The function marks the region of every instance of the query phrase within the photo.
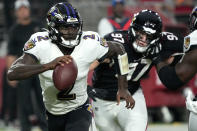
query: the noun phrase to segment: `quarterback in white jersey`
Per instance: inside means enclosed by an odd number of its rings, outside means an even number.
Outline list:
[[[90,64],[94,61],[94,60],[99,59],[103,56],[108,52],[108,48],[105,47],[100,44],[102,43],[98,34],[94,32],[89,31],[87,32],[83,32],[81,38],[80,44],[75,47],[71,54],[70,54],[75,61],[77,65],[78,69],[78,75],[74,85],[74,87],[70,94],[76,94],[76,99],[62,102],[61,100],[56,100],[57,95],[59,91],[54,86],[54,84],[52,78],[53,70],[49,70],[39,74],[40,82],[41,84],[43,97],[46,109],[51,113],[53,114],[60,115],[65,114],[73,110],[77,107],[85,103],[87,99],[87,93],[86,89],[87,85],[87,76],[89,69]],[[48,32],[39,32],[37,33],[32,35],[30,39],[26,44],[25,47],[29,48],[28,47],[32,44],[31,49],[24,49],[24,52],[32,55],[35,56],[40,64],[45,64],[50,62],[56,58],[64,55],[58,47],[57,45],[51,42],[51,39],[49,39]]]
[[[32,35],[30,39],[26,43],[24,47],[24,54],[20,58],[15,61],[8,71],[8,79],[13,80],[19,80],[27,78],[32,76],[36,74],[39,74],[40,81],[42,89],[43,99],[47,112],[48,121],[48,125],[49,131],[78,131],[80,130],[87,131],[94,128],[89,128],[92,123],[92,117],[90,105],[88,100],[87,89],[87,76],[89,69],[90,64],[95,60],[101,61],[107,58],[113,57],[118,59],[118,63],[120,71],[119,74],[119,96],[126,100],[127,104],[126,106],[130,108],[134,106],[135,102],[125,86],[127,86],[126,75],[128,71],[128,58],[123,46],[119,44],[111,42],[108,42],[103,39],[95,32],[90,31],[82,32],[82,21],[79,14],[75,8],[71,4],[67,2],[63,2],[55,5],[50,9],[47,15],[47,19],[48,29],[44,32],[38,32]],[[75,94],[77,98],[73,98],[68,100],[60,100],[57,95],[61,92],[55,88],[52,78],[53,69],[58,65],[63,65],[72,61],[73,58],[76,62],[78,70],[78,74],[73,88],[68,94]]]
[[[189,23],[190,31],[191,33],[187,36],[184,39],[184,48],[185,54],[181,62],[176,65],[175,67],[170,67],[168,65],[167,67],[165,62],[162,62],[158,64],[159,72],[159,76],[161,81],[171,81],[171,82],[167,84],[170,86],[181,87],[196,75],[197,71],[197,5],[193,10],[190,15]],[[186,108],[190,111],[189,124],[189,131],[196,131],[197,129],[197,96],[196,94],[195,99],[190,92],[186,99]],[[166,76],[172,76],[170,77],[164,77]]]

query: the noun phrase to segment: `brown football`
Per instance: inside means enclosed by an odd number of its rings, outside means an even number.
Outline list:
[[[56,88],[61,91],[64,90],[65,90],[71,87],[74,83],[77,77],[78,71],[76,62],[73,59],[72,62],[71,62],[67,64],[65,62],[64,66],[59,66],[61,65],[56,66],[56,67],[53,72],[53,81]]]

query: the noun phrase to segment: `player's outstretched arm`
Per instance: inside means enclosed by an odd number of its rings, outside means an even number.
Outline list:
[[[71,60],[72,59],[71,56],[65,56],[59,57],[50,62],[46,64],[38,64],[37,59],[32,56],[26,53],[24,53],[21,57],[16,60],[8,70],[7,75],[9,80],[20,80],[25,79],[37,74],[41,73],[45,71],[54,69],[57,65],[63,65],[65,63],[69,63]]]
[[[190,51],[187,53],[185,55],[181,63],[179,63],[174,67],[168,65],[167,62],[161,62],[158,64],[157,65],[158,74],[160,79],[165,86],[171,89],[176,89],[181,87],[182,86],[191,79],[196,74],[197,70],[197,49]]]
[[[114,42],[108,41],[109,50],[107,54],[106,53],[106,58],[114,57],[115,56],[117,57],[115,61],[115,63],[118,67],[117,71],[118,73],[118,84],[117,101],[118,105],[120,103],[121,98],[125,99],[126,103],[126,107],[129,108],[133,108],[135,104],[135,102],[133,98],[128,90],[127,73],[128,75],[129,70],[128,59],[127,54],[122,44],[121,44]]]
[[[126,52],[123,45],[119,43],[112,41],[107,41],[107,45],[109,46],[109,49],[106,55],[107,58],[109,58],[120,55],[124,55]]]
[[[181,63],[178,63],[175,68],[176,72],[176,73],[180,79],[180,80],[184,82],[184,83],[187,82],[194,77],[194,76],[197,72],[197,49],[193,49],[195,50],[192,50],[185,54],[185,55]]]
[[[132,109],[135,105],[135,101],[129,91],[128,88],[127,80],[125,76],[123,75],[119,75],[118,78],[118,82],[119,86],[118,84],[117,100],[117,105],[119,105],[120,101],[121,98],[125,99],[126,103],[126,106],[125,107],[129,108],[127,109],[131,108]]]

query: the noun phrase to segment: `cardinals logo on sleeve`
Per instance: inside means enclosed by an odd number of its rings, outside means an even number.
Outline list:
[[[24,46],[24,51],[26,51],[35,47],[36,46],[34,42],[31,40],[29,42],[28,40]]]

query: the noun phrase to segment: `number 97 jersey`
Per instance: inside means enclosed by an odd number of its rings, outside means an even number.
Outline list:
[[[115,41],[120,43],[124,46],[126,51],[128,55],[129,67],[129,73],[127,77],[129,84],[131,84],[131,86],[133,86],[132,84],[136,82],[139,84],[140,79],[149,72],[151,68],[153,65],[152,60],[144,55],[145,54],[136,52],[133,47],[133,43],[135,39],[134,37],[130,36],[129,35],[128,31],[115,31],[105,36],[105,39],[109,41]],[[161,37],[159,41],[162,46],[162,55],[172,55],[178,53],[183,53],[183,37],[178,37],[172,33],[168,32],[162,32],[162,33]]]

